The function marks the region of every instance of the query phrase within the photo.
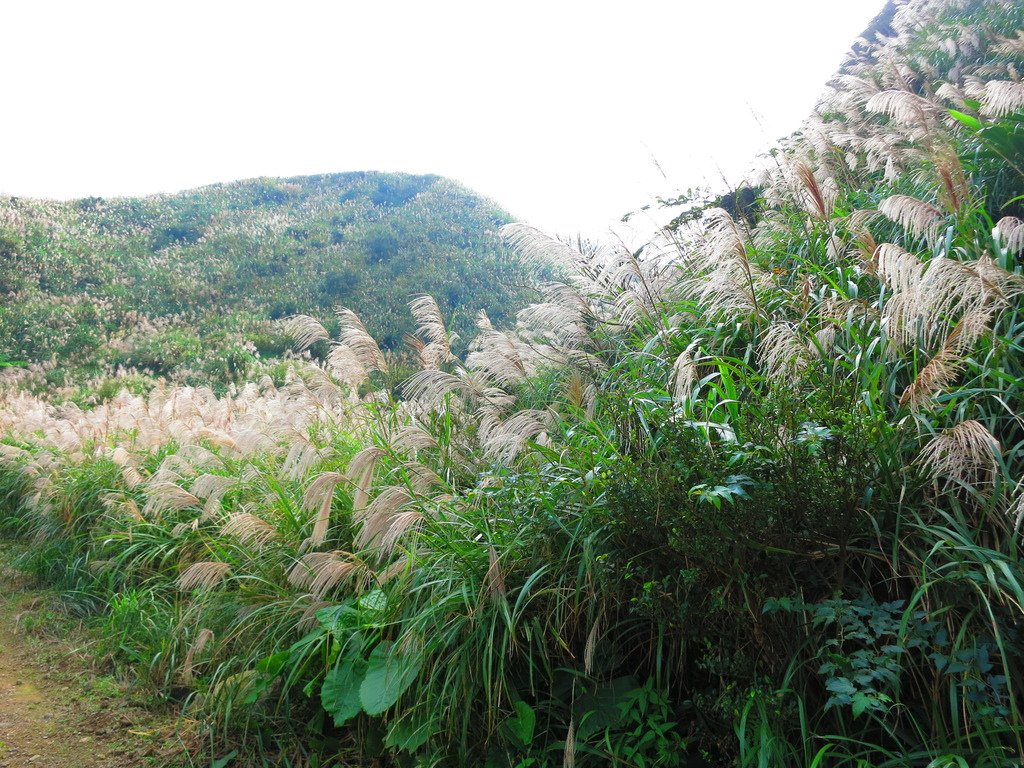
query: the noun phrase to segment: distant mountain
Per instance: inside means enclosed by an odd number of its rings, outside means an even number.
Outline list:
[[[508,321],[533,295],[530,287],[544,267],[523,262],[502,244],[496,230],[510,219],[499,207],[456,183],[437,176],[358,172],[282,179],[263,178],[209,186],[176,194],[114,199],[88,198],[71,203],[0,196],[0,352],[29,362],[58,361],[58,366],[97,374],[120,366],[141,368],[199,383],[207,374],[230,378],[248,367],[252,341],[264,356],[282,352],[284,341],[269,321],[300,312],[317,316],[329,327],[334,306],[353,308],[383,345],[396,349],[412,326],[406,304],[414,294],[431,293],[464,336],[471,334],[475,315],[484,309],[495,322]]]

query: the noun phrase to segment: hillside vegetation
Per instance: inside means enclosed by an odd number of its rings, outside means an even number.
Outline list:
[[[507,321],[535,295],[529,290],[540,268],[513,257],[496,233],[509,216],[487,201],[440,177],[377,173],[352,173],[285,179],[261,179],[210,186],[179,194],[105,200],[93,197],[68,203],[0,197],[0,290],[6,298],[0,310],[0,349],[8,358],[46,365],[50,386],[131,369],[189,384],[242,381],[254,372],[255,358],[280,356],[287,342],[270,321],[298,313],[317,315],[329,323],[335,306],[349,306],[362,314],[386,348],[396,350],[413,327],[405,307],[414,293],[431,292],[462,332],[470,330],[477,311],[485,310],[498,321]]]
[[[208,389],[164,386],[145,396],[125,393],[89,411],[9,391],[1,411],[3,527],[36,543],[21,566],[63,587],[70,606],[106,627],[103,654],[202,722],[212,755],[283,765],[544,766],[1016,766],[1024,759],[1024,566],[1020,532],[1024,517],[1024,316],[1021,312],[1024,172],[1024,4],[1006,2],[916,1],[896,4],[889,37],[861,42],[806,123],[749,178],[743,211],[696,203],[642,249],[564,243],[521,224],[502,230],[520,257],[553,259],[566,271],[505,330],[480,316],[475,338],[463,352],[453,344],[451,319],[429,295],[412,301],[420,369],[398,387],[383,386],[392,364],[357,313],[342,312],[338,330],[300,314],[284,324],[296,347],[332,342],[321,362],[294,361],[284,383],[265,379],[219,397]]]

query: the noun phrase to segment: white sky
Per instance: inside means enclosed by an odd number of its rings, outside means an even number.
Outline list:
[[[555,233],[596,235],[631,209],[724,172],[731,180],[744,172],[754,154],[798,127],[852,42],[884,4],[884,0],[786,0],[518,2],[285,2],[268,4],[225,2],[53,2],[21,0],[0,5],[4,41],[0,49],[0,193],[63,198],[149,194],[256,176],[283,176],[355,170],[382,170],[445,174],[490,197],[516,216]]]

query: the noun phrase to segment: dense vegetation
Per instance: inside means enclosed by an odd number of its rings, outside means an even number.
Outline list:
[[[859,45],[806,124],[750,180],[758,201],[735,219],[719,207],[683,218],[636,253],[614,246],[573,246],[517,224],[503,231],[519,253],[560,261],[568,276],[541,285],[542,300],[518,313],[515,331],[497,329],[484,316],[466,353],[452,349],[451,321],[429,295],[412,301],[421,370],[392,389],[387,358],[355,313],[342,313],[338,332],[302,315],[285,323],[299,347],[336,337],[322,363],[294,361],[286,384],[262,381],[220,398],[205,389],[161,387],[146,397],[124,393],[92,411],[9,391],[0,418],[4,439],[0,494],[7,505],[4,527],[36,542],[22,565],[63,586],[70,605],[106,625],[104,653],[206,724],[215,757],[235,747],[255,759],[292,764],[567,766],[1011,766],[1024,760],[1024,566],[1020,536],[1024,512],[1024,346],[1021,196],[1024,190],[1024,6],[1006,2],[904,3],[891,18],[893,37]]]
[[[466,333],[479,309],[504,322],[536,295],[529,288],[539,274],[538,265],[526,265],[507,251],[496,232],[509,216],[490,203],[441,177],[375,173],[353,173],[285,179],[261,179],[211,186],[180,194],[106,200],[93,198],[66,203],[0,197],[0,290],[6,298],[0,310],[0,348],[8,358],[41,365],[51,388],[129,370],[188,384],[240,381],[255,374],[257,358],[279,357],[288,343],[270,321],[300,312],[328,319],[337,305],[360,311],[387,349],[397,349],[412,326],[404,306],[414,293],[429,291],[452,316],[455,327]]]

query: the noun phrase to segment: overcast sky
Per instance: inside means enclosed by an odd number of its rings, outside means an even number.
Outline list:
[[[556,233],[593,235],[658,194],[668,194],[724,172],[731,180],[744,172],[754,154],[798,126],[852,42],[881,8],[884,0],[692,1],[476,2],[253,2],[52,2],[21,0],[2,5],[0,148],[0,193],[61,198],[150,194],[257,176],[284,176],[354,170],[404,171],[447,175],[492,198],[515,216]]]

